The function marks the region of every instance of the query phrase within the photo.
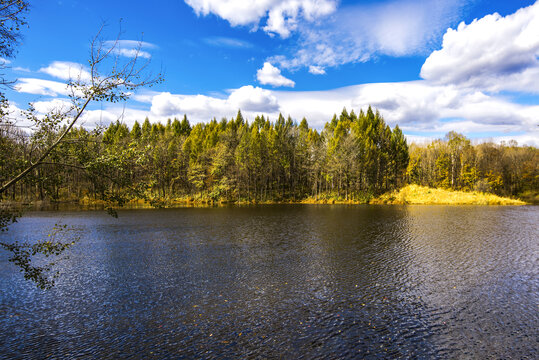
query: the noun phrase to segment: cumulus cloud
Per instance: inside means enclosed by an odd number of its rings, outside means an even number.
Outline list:
[[[88,129],[94,129],[98,126],[108,126],[109,124],[118,120],[129,126],[133,125],[135,121],[141,122],[148,116],[152,116],[153,120],[162,122],[166,121],[166,117],[159,117],[151,114],[149,110],[134,108],[124,105],[105,103],[97,107],[96,104],[90,105],[84,112],[77,122],[77,126],[82,126]],[[68,99],[62,98],[55,98],[46,100],[38,101],[31,103],[36,111],[35,115],[39,118],[50,112],[58,112],[65,113],[72,118],[75,113],[72,110],[72,104]],[[17,126],[30,129],[35,125],[32,121],[26,118],[21,110],[16,106],[10,103],[10,110]]]
[[[15,86],[15,90],[19,92],[32,94],[52,96],[63,95],[68,95],[69,91],[68,86],[64,83],[53,81],[34,78],[20,78]]]
[[[276,98],[271,93],[271,91],[249,85],[233,91],[226,101],[232,106],[239,109],[244,109],[248,111],[266,113],[273,113],[279,111],[279,106]]]
[[[337,4],[337,0],[274,0],[254,1],[232,0],[184,0],[188,5],[192,7],[197,15],[205,15],[213,14],[228,21],[233,26],[251,26],[256,29],[259,25],[261,20],[265,19],[263,30],[271,34],[277,34],[284,38],[289,37],[292,31],[296,30],[300,21],[312,22],[335,11]]]
[[[298,121],[305,116],[311,126],[321,130],[334,113],[339,113],[345,107],[349,110],[366,110],[369,105],[377,108],[391,126],[399,125],[407,136],[415,141],[443,137],[445,133],[456,130],[472,138],[498,141],[514,138],[522,144],[539,145],[539,130],[537,124],[538,105],[516,104],[503,97],[453,85],[433,84],[424,80],[410,82],[365,84],[324,91],[273,91],[249,85],[230,91],[228,96],[187,95],[153,92],[141,95],[138,100],[150,104],[148,109],[106,105],[103,110],[91,109],[86,112],[81,121],[84,126],[93,127],[99,124],[106,125],[118,119],[131,126],[135,120],[141,121],[147,116],[152,121],[164,122],[167,118],[180,117],[186,114],[192,123],[205,122],[212,118],[233,117],[240,108],[246,118],[252,120],[256,115],[263,114],[275,120],[280,112]],[[39,113],[43,113],[53,108],[70,106],[66,100],[56,100],[33,103]]]
[[[41,118],[46,114],[53,112],[58,112],[67,113],[72,109],[71,102],[66,99],[53,98],[55,99],[32,102],[31,104],[35,110],[34,114],[37,118]],[[32,118],[28,118],[27,111],[20,108],[18,104],[14,103],[10,103],[8,109],[8,114],[6,119],[24,131],[31,131],[35,129],[36,125]]]
[[[370,105],[378,109],[391,126],[399,125],[410,138],[416,140],[438,138],[443,137],[447,132],[455,130],[475,139],[491,139],[497,141],[516,136],[519,143],[534,145],[539,144],[539,129],[537,129],[537,115],[539,111],[539,105],[516,104],[508,98],[454,85],[435,84],[424,80],[407,82],[363,84],[323,91],[278,91],[246,86],[232,91],[225,97],[198,95],[185,95],[165,93],[147,93],[138,100],[151,103],[151,111],[147,114],[153,121],[186,115],[193,122],[203,122],[215,117],[219,118],[235,116],[237,110],[241,109],[245,117],[252,120],[256,115],[263,114],[275,120],[280,112],[298,121],[305,116],[311,126],[321,130],[334,113],[339,113],[344,108],[357,111],[364,110]],[[147,115],[138,114],[140,121]]]
[[[89,72],[82,64],[72,62],[62,61],[55,61],[47,67],[41,68],[39,72],[45,73],[51,76],[64,80],[73,80],[88,81],[92,78]]]
[[[420,2],[413,0],[392,0],[364,5],[350,5],[339,8],[334,15],[314,26],[299,24],[298,31],[300,35],[298,45],[288,54],[276,55],[269,58],[273,63],[277,63],[284,68],[295,69],[313,66],[320,68],[333,67],[352,62],[365,62],[379,55],[403,56],[428,53],[449,26],[457,20],[466,0],[435,0]]]
[[[319,129],[344,107],[358,111],[372,105],[378,109],[390,125],[399,125],[410,139],[418,140],[436,138],[455,130],[475,139],[490,139],[497,141],[515,138],[521,143],[539,146],[539,132],[538,123],[539,105],[516,103],[505,94],[497,94],[503,90],[539,93],[539,35],[538,15],[539,3],[508,16],[490,15],[469,24],[460,24],[456,30],[447,30],[440,50],[433,52],[426,61],[421,71],[424,80],[394,83],[364,84],[324,91],[279,91],[246,86],[233,90],[222,96],[190,95],[150,92],[135,95],[134,100],[148,104],[149,109],[108,107],[104,110],[89,110],[84,117],[87,124],[106,124],[119,118],[129,125],[148,116],[153,121],[161,121],[186,114],[191,122],[207,121],[214,117],[232,117],[240,108],[246,118],[252,119],[259,114],[269,115],[273,121],[280,112],[297,120],[305,116],[311,125]],[[341,19],[345,25],[338,27],[335,22],[328,25],[329,32],[321,32],[322,25],[314,26],[311,33],[298,22],[302,43],[295,57],[281,57],[278,63],[287,68],[307,67],[312,74],[323,74],[325,68],[352,61],[363,61],[379,53],[399,55],[424,51],[439,30],[444,32],[436,22],[446,15],[440,24],[447,24],[458,7],[453,6],[447,1],[433,0],[416,19],[406,19],[396,29],[404,34],[385,33],[384,28],[392,16],[381,13],[382,5],[362,7],[368,15],[351,12],[349,20],[354,18],[359,30],[350,30],[346,24],[346,16]],[[51,96],[66,94],[65,84],[46,80],[24,78],[17,85],[18,91]],[[295,82],[282,76],[279,69],[268,60],[256,74],[260,83],[276,86],[293,86]],[[54,63],[41,71],[57,77],[66,76],[65,63]],[[398,21],[397,12],[405,17],[409,0],[392,0],[391,4],[402,4],[391,15]],[[378,28],[369,30],[361,28],[374,24],[371,18],[361,23],[361,16],[373,17]],[[246,24],[256,23],[269,14],[267,10]],[[339,30],[344,33],[343,41],[335,42]],[[208,9],[219,4],[206,0]],[[41,110],[46,110],[48,104],[38,104]],[[245,5],[246,10],[259,5]],[[441,5],[436,10],[432,4]]]
[[[500,132],[517,131],[533,131],[536,120],[533,111],[539,110],[539,106],[522,105],[509,102],[505,99],[486,94],[476,90],[459,88],[451,85],[434,85],[424,81],[415,81],[411,82],[367,84],[357,87],[352,103],[353,108],[364,108],[369,104],[378,108],[390,124],[396,124],[411,131],[417,130],[446,132],[452,130],[474,132],[491,130]],[[454,123],[461,120],[462,124]],[[448,121],[443,119],[453,119]]]
[[[227,98],[220,98],[202,95],[176,95],[166,92],[153,96],[151,104],[151,113],[159,117],[171,117],[186,114],[197,122],[202,121],[206,121],[214,117],[222,117],[233,116],[240,109],[248,114],[273,114],[279,112],[279,105],[275,96],[268,90],[248,85],[231,91]]]
[[[265,62],[262,68],[257,71],[257,80],[262,84],[268,84],[277,87],[283,86],[290,87],[295,87],[295,82],[281,75],[281,71],[270,63],[269,62]]]
[[[201,121],[206,121],[212,118],[213,116],[217,116],[227,109],[226,100],[211,97],[203,95],[174,95],[168,92],[165,92],[153,97],[152,101],[151,110],[152,113],[158,116],[173,116],[184,113],[202,118]]]
[[[108,126],[109,124],[118,120],[130,127],[137,121],[140,123],[147,117],[152,117],[152,121],[157,121],[166,122],[166,118],[152,115],[149,110],[138,109],[127,106],[120,106],[110,104],[102,109],[94,109],[86,111],[83,115],[80,121],[80,125],[92,129],[98,126]]]
[[[275,33],[284,38],[288,37],[292,31],[296,30],[298,25],[298,20],[301,14],[307,22],[311,22],[316,19],[330,14],[334,12],[336,8],[336,1],[324,0],[310,0],[294,1],[289,0],[287,1],[280,1],[269,10],[267,22],[264,30],[270,33]]]
[[[487,94],[473,89],[465,89],[450,85],[435,85],[423,80],[410,82],[365,84],[325,91],[294,92],[290,91],[274,91],[282,112],[300,120],[304,115],[312,126],[321,129],[334,113],[340,113],[344,106],[349,110],[366,110],[369,105],[377,108],[391,126],[398,125],[408,134],[439,137],[452,130],[462,132],[468,136],[478,137],[485,133],[500,134],[525,133],[539,140],[539,129],[537,129],[537,113],[539,113],[539,106],[516,104],[504,98]]]
[[[72,109],[72,103],[68,100],[56,98],[51,100],[43,101],[37,101],[32,103],[33,106],[37,113],[38,114],[46,114],[52,111],[59,112],[66,112]]]
[[[494,91],[508,90],[539,93],[539,1],[535,4],[519,10],[514,14],[503,17],[496,13],[486,16],[467,25],[463,22],[455,29],[448,29],[443,38],[442,48],[432,53],[425,62],[421,70],[421,76],[425,79],[442,84],[451,84]]]

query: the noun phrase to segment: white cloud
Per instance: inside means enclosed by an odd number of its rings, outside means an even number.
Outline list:
[[[335,113],[339,114],[344,107],[351,111],[366,110],[369,105],[379,110],[389,125],[394,126],[398,124],[411,139],[429,139],[443,137],[448,131],[458,131],[471,138],[499,140],[514,137],[522,144],[539,144],[539,129],[537,129],[537,114],[539,114],[539,105],[516,104],[508,98],[454,85],[436,84],[423,80],[409,82],[364,84],[323,91],[277,91],[248,86],[233,90],[226,96],[186,95],[151,92],[142,95],[136,100],[151,103],[151,112],[136,113],[139,121],[148,115],[152,121],[164,121],[171,117],[180,117],[186,114],[191,122],[203,122],[215,117],[232,117],[240,108],[246,118],[252,120],[257,114],[264,114],[275,120],[280,112],[297,120],[306,117],[310,125],[321,130]]]
[[[158,47],[154,44],[146,42],[133,40],[111,40],[105,42],[104,46],[108,48],[108,49],[113,48],[115,54],[126,57],[134,58],[135,57],[151,59],[151,54],[145,50],[155,49]]]
[[[64,80],[78,80],[86,82],[90,80],[91,76],[88,70],[81,64],[72,62],[62,61],[55,61],[47,67],[41,68],[39,72],[45,73],[51,76]]]
[[[413,0],[394,0],[388,2],[372,5],[343,8],[341,12],[342,18],[337,17],[338,24],[342,22],[342,28],[352,39],[356,46],[362,48],[367,52],[376,52],[389,55],[398,56],[408,55],[422,52],[428,49],[447,26],[455,19],[462,1],[435,0],[418,2]]]
[[[237,109],[243,109],[247,111],[265,113],[276,113],[279,109],[279,105],[276,98],[271,93],[271,91],[249,85],[232,91],[226,102]]]
[[[161,117],[168,117],[181,116],[185,113],[196,122],[207,121],[214,117],[220,118],[221,117],[234,116],[239,109],[249,116],[263,113],[272,114],[279,112],[279,105],[276,98],[270,91],[249,85],[231,91],[227,98],[220,98],[202,95],[174,95],[167,92],[161,93],[152,97],[151,113],[156,116]]]
[[[295,32],[299,33],[299,43],[291,49],[291,53],[269,57],[269,61],[274,63],[278,62],[282,67],[294,69],[313,66],[319,70],[325,67],[333,67],[348,63],[365,61],[379,54],[398,56],[412,55],[429,51],[447,28],[457,20],[463,7],[470,0],[433,0],[419,2],[415,0],[392,0],[364,5],[348,5],[337,9],[338,0],[267,0],[246,2],[242,0],[184,0],[199,16],[213,14],[228,21],[232,26],[249,25],[256,30],[262,21],[262,29],[270,34],[278,34],[285,39]]]
[[[107,126],[112,122],[119,120],[131,127],[136,120],[140,122],[144,120],[146,116],[152,116],[149,110],[144,110],[132,108],[115,104],[103,103],[100,109],[96,109],[95,104],[91,105],[84,112],[77,122],[76,126],[82,126],[90,129],[94,129],[98,126]],[[75,112],[70,112],[72,109],[72,104],[68,99],[62,98],[55,98],[53,99],[33,102],[32,104],[36,112],[36,116],[39,118],[52,111],[66,113],[72,116]],[[34,122],[26,118],[22,110],[13,104],[10,104],[11,119],[15,121],[17,126],[26,129],[30,129],[35,125]],[[154,120],[165,122],[167,118],[157,117],[154,116]]]
[[[294,91],[274,91],[282,112],[300,120],[304,115],[312,126],[321,129],[334,113],[339,113],[345,106],[349,112],[352,108],[357,112],[361,109],[365,110],[370,105],[378,109],[391,126],[399,125],[405,133],[417,135],[439,137],[451,130],[462,132],[468,136],[476,137],[486,133],[499,134],[525,133],[539,140],[537,124],[538,105],[523,105],[513,103],[504,98],[490,95],[470,89],[463,89],[453,86],[435,85],[425,81],[415,81],[411,82],[365,84],[325,91],[298,92]]]
[[[33,106],[37,113],[43,115],[48,113],[52,111],[59,112],[66,112],[72,109],[72,104],[70,101],[63,99],[57,98],[52,100],[44,101],[37,101],[32,103]]]
[[[492,136],[476,137],[472,139],[472,143],[477,144],[486,142],[499,144],[503,142],[506,143],[513,140],[517,142],[520,145],[527,145],[532,146],[539,147],[539,137],[536,133],[536,135],[514,135],[496,136]],[[417,143],[415,144],[426,145],[430,143],[434,140],[442,138],[439,136],[425,136],[409,135],[405,135],[408,144]]]
[[[21,67],[18,66],[13,68],[13,71],[24,72],[29,73],[32,71],[29,68]]]
[[[424,81],[369,84],[359,86],[352,102],[354,108],[364,108],[369,104],[378,108],[389,122],[410,130],[416,130],[446,132],[452,130],[471,132],[488,131],[508,132],[523,131],[532,131],[536,121],[533,111],[539,111],[539,106],[521,105],[512,103],[502,98],[490,95],[471,89],[462,89],[454,86],[434,85]],[[455,119],[447,122],[443,119]]]
[[[399,125],[411,140],[439,138],[449,131],[458,131],[471,138],[498,141],[514,138],[521,144],[539,145],[539,130],[537,124],[538,105],[525,105],[512,103],[506,98],[452,85],[433,84],[428,81],[420,80],[411,82],[364,84],[324,91],[274,91],[251,86],[246,86],[230,91],[227,97],[149,92],[142,94],[137,100],[152,104],[146,108],[135,108],[106,104],[103,110],[93,109],[85,113],[80,124],[89,127],[108,124],[118,119],[131,126],[135,120],[142,121],[147,116],[152,121],[165,122],[167,118],[187,116],[192,123],[205,122],[212,118],[233,117],[240,108],[246,119],[253,120],[256,115],[263,114],[275,120],[280,112],[298,121],[305,116],[311,126],[321,130],[334,113],[339,114],[343,107],[357,112],[361,109],[365,110],[370,105],[378,109],[391,126]],[[67,100],[57,99],[33,103],[40,114],[60,106],[69,107]]]
[[[223,110],[230,110],[226,104],[226,100],[211,97],[203,95],[174,95],[168,92],[165,92],[153,97],[152,101],[151,110],[152,113],[158,116],[172,116],[185,113],[191,115],[191,114],[196,118],[201,118],[201,121],[207,121],[213,117],[223,113]]]
[[[369,104],[378,109],[391,126],[399,125],[405,133],[415,139],[443,137],[448,131],[458,131],[469,137],[483,139],[490,137],[495,140],[510,137],[514,133],[520,143],[533,144],[539,143],[539,131],[537,127],[537,115],[539,111],[539,105],[525,105],[512,103],[505,98],[451,85],[436,85],[424,80],[410,82],[365,84],[324,91],[273,91],[251,86],[247,86],[234,90],[226,97],[220,97],[200,95],[182,95],[166,93],[153,93],[151,111],[148,115],[152,120],[164,120],[170,117],[180,117],[186,114],[191,122],[203,122],[215,117],[233,117],[240,108],[245,117],[251,120],[258,114],[264,114],[275,120],[280,112],[298,121],[305,116],[311,126],[321,130],[334,113],[339,114],[344,107],[357,112],[361,109],[366,110]],[[139,114],[139,121],[147,115]],[[149,94],[143,99],[149,101]]]
[[[427,58],[421,70],[421,76],[425,79],[441,84],[457,84],[461,86],[476,88],[492,91],[508,90],[539,93],[539,1],[533,5],[519,10],[514,14],[503,17],[497,14],[489,15],[474,21],[468,25],[461,23],[456,30],[448,29],[443,38],[442,49],[434,52]]]
[[[344,107],[358,111],[370,105],[378,109],[390,125],[399,125],[410,139],[439,138],[449,131],[457,131],[475,139],[490,139],[497,141],[515,138],[519,142],[538,146],[539,142],[538,114],[539,105],[515,103],[509,96],[495,93],[501,90],[536,92],[539,86],[538,68],[539,42],[539,27],[537,23],[539,3],[508,16],[491,15],[467,25],[462,24],[455,30],[448,30],[441,49],[430,56],[423,67],[422,75],[426,80],[395,83],[364,84],[324,91],[274,91],[248,85],[221,95],[186,95],[147,91],[133,96],[134,100],[144,103],[150,109],[136,109],[107,106],[104,110],[89,110],[84,117],[86,124],[108,123],[120,117],[129,125],[148,116],[153,121],[165,121],[170,117],[179,117],[186,113],[191,122],[207,121],[212,118],[232,117],[240,108],[245,117],[252,120],[257,114],[264,114],[275,120],[279,112],[298,120],[305,116],[311,126],[319,129]],[[341,64],[345,61],[360,61],[378,53],[385,52],[394,54],[421,51],[440,28],[430,23],[443,14],[452,14],[455,8],[448,7],[432,14],[432,18],[422,17],[428,24],[406,20],[400,31],[413,33],[410,29],[417,29],[418,39],[404,36],[396,43],[381,30],[386,21],[378,18],[381,28],[371,30],[376,36],[369,42],[365,34],[357,39],[343,26],[350,42],[332,43],[337,33],[319,33],[318,43],[312,38],[314,48],[304,47],[297,52],[302,57],[280,59],[290,67],[307,66],[311,73],[322,73],[326,67]],[[68,92],[64,84],[45,80],[25,78],[18,83],[19,91],[54,96]],[[256,73],[260,83],[280,86],[293,86],[294,82],[282,76],[278,68],[268,62]],[[49,74],[54,74],[62,67],[53,65]],[[307,36],[316,35],[321,26]],[[408,4],[409,0],[401,0],[397,3]],[[331,24],[332,31],[338,30],[335,24]],[[440,0],[432,4],[447,4]],[[46,109],[45,101],[39,108]],[[402,48],[400,41],[406,42]],[[371,11],[369,16],[377,15]]]
[[[447,28],[458,19],[459,14],[466,0],[433,0],[426,2],[419,2],[412,0],[391,0],[380,3],[376,2],[368,5],[354,5],[341,7],[334,15],[315,25],[309,24],[299,24],[298,29],[300,36],[298,45],[288,54],[272,56],[268,60],[279,64],[284,68],[294,69],[313,66],[322,67],[333,67],[352,62],[364,62],[377,55],[403,56],[426,53],[435,46],[436,42]]]
[[[147,42],[136,40],[112,40],[105,42],[107,46],[112,46],[116,43],[118,47],[123,48],[141,48],[154,49],[159,48],[155,44]]]
[[[130,98],[138,102],[145,103],[149,103],[151,104],[153,97],[161,93],[156,91],[145,89],[140,89],[142,90],[138,92],[133,94]]]
[[[214,14],[228,21],[232,26],[245,25],[256,25],[262,17],[264,17],[273,4],[273,1],[266,1],[262,2],[258,1],[251,1],[247,2],[240,0],[185,0],[186,4],[193,8],[193,9],[198,16],[206,16],[210,14]]]
[[[309,72],[312,74],[317,75],[321,75],[326,74],[326,72],[323,67],[319,66],[315,66],[311,65],[310,67],[309,65]]]
[[[104,109],[95,109],[86,111],[81,118],[80,125],[92,129],[98,126],[108,126],[109,124],[118,120],[130,127],[137,121],[140,123],[148,116],[152,117],[152,121],[157,121],[166,122],[166,118],[162,117],[157,117],[151,114],[150,111],[115,105],[108,104]]]
[[[204,42],[210,45],[219,47],[232,48],[247,49],[255,46],[249,42],[240,39],[225,37],[209,37],[204,39]]]
[[[257,71],[257,80],[262,84],[267,84],[278,87],[280,86],[293,87],[295,86],[295,82],[281,75],[281,71],[270,63],[269,62],[265,62],[262,68]]]
[[[53,96],[62,95],[69,95],[69,90],[68,86],[64,83],[53,81],[34,78],[20,78],[15,86],[15,90],[19,92],[26,93],[41,95]]]
[[[141,49],[129,49],[122,48],[118,49],[117,53],[122,56],[132,58],[136,57],[149,59],[150,57],[151,59],[151,55],[149,52],[140,50]]]
[[[32,105],[35,111],[34,115],[38,118],[42,118],[46,114],[52,111],[67,112],[71,111],[71,102],[65,99],[54,98],[56,99],[33,102]],[[32,119],[27,117],[27,110],[20,109],[16,103],[10,103],[9,106],[7,119],[23,131],[32,131],[35,127],[36,123]]]
[[[539,135],[537,132],[535,135],[531,134],[520,135],[504,136],[487,137],[479,139],[480,141],[487,142],[501,143],[502,142],[508,143],[512,140],[516,141],[520,145],[528,145],[532,146],[539,147]]]
[[[184,0],[188,5],[192,7],[197,15],[205,15],[214,14],[226,20],[233,26],[251,26],[256,29],[262,19],[267,19],[263,29],[270,34],[277,34],[284,38],[289,37],[292,31],[296,30],[301,20],[312,22],[335,11],[337,3],[337,0],[267,0],[255,1],[233,0]]]
[[[310,23],[316,19],[326,16],[334,12],[336,8],[336,1],[326,0],[305,0],[299,1],[289,0],[287,1],[281,1],[273,6],[269,11],[266,25],[263,29],[270,33],[275,33],[284,38],[290,36],[291,32],[297,29],[300,13],[306,21]]]

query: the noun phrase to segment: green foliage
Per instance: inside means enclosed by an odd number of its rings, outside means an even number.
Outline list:
[[[52,271],[58,259],[48,262],[47,259],[52,256],[56,257],[62,254],[69,248],[74,245],[78,238],[74,237],[72,233],[75,229],[70,229],[65,225],[56,224],[46,240],[39,241],[33,244],[26,242],[20,243],[16,241],[11,243],[0,242],[0,246],[10,253],[9,261],[15,264],[23,274],[25,279],[33,281],[40,289],[47,289],[53,286],[55,280],[60,273]],[[65,236],[70,238],[69,242],[62,241]]]
[[[357,114],[344,111],[324,128],[322,133],[310,128],[305,118],[298,125],[289,117],[279,116],[274,123],[263,116],[256,117],[252,123],[247,122],[239,111],[234,119],[201,123],[191,127],[186,117],[169,121],[165,126],[145,119],[141,126],[136,121],[131,129],[119,121],[111,123],[103,132],[74,128],[67,133],[66,140],[50,153],[51,165],[44,164],[19,183],[20,188],[8,190],[5,195],[12,195],[16,200],[21,193],[26,199],[65,199],[65,194],[75,194],[74,199],[86,198],[103,201],[110,209],[125,203],[134,197],[147,199],[204,196],[215,200],[266,201],[300,200],[309,197],[318,198],[324,193],[331,193],[343,199],[358,199],[366,193],[377,193],[394,187],[403,182],[408,159],[408,147],[400,129],[391,130],[378,113],[371,110]],[[61,126],[52,126],[35,137],[46,147],[65,130]],[[25,142],[19,142],[14,134],[5,134],[2,144],[16,153],[27,153]],[[11,159],[4,159],[7,168],[24,169],[24,161],[19,166]]]
[[[213,120],[191,127],[186,117],[181,122],[177,119],[168,121],[166,126],[145,120],[142,126],[140,141],[129,144],[117,136],[118,131],[126,132],[121,123],[112,123],[103,135],[103,151],[111,155],[131,147],[137,148],[144,159],[129,165],[131,183],[145,182],[150,185],[147,196],[164,198],[204,196],[214,200],[268,201],[281,200],[300,200],[308,197],[321,198],[323,193],[333,194],[340,199],[349,200],[363,198],[365,194],[378,193],[395,187],[403,182],[409,157],[405,138],[398,127],[391,131],[379,113],[370,109],[357,115],[344,110],[329,123],[321,134],[308,126],[307,119],[302,119],[299,125],[291,119],[280,115],[274,123],[262,116],[257,116],[251,124],[246,121],[240,111],[234,119]],[[102,171],[113,174],[114,170],[111,164],[123,171],[121,159],[113,159]],[[130,134],[138,133],[136,122]],[[103,184],[106,189],[111,186],[105,180]],[[94,190],[101,187],[93,185]],[[108,195],[106,190],[101,196]]]
[[[281,115],[273,122],[263,116],[257,116],[252,123],[247,122],[239,111],[235,119],[200,123],[191,127],[186,117],[181,121],[175,119],[164,125],[144,120],[142,127],[136,122],[131,129],[121,122],[114,122],[101,133],[78,128],[72,129],[64,143],[50,154],[54,165],[44,165],[6,194],[14,199],[65,199],[66,194],[76,194],[73,199],[87,198],[101,201],[114,215],[114,209],[136,198],[141,199],[171,201],[176,198],[202,198],[231,201],[296,201],[304,199],[334,199],[340,201],[359,201],[367,196],[374,196],[410,183],[450,189],[475,190],[515,196],[526,191],[535,191],[538,187],[538,153],[536,148],[487,144],[472,146],[469,140],[457,133],[449,133],[444,140],[437,140],[425,146],[409,145],[399,127],[390,128],[378,111],[370,108],[357,114],[345,110],[328,122],[321,133],[309,127],[305,118],[299,124]],[[13,154],[28,154],[24,142],[18,141],[16,133],[5,132],[0,139],[0,146]],[[0,163],[8,173],[15,173],[28,162],[23,159],[0,157]],[[61,127],[51,127],[46,133],[34,135],[45,146],[62,131]]]
[[[130,136],[132,140],[136,140],[140,139],[142,135],[142,131],[139,123],[137,122],[139,121],[135,121],[130,133]]]

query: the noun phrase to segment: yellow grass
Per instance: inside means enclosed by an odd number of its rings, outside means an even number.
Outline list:
[[[454,191],[436,188],[432,188],[416,185],[407,185],[399,190],[384,194],[381,196],[370,201],[371,204],[434,204],[457,205],[525,205],[526,203],[520,200],[508,198],[486,193],[476,192]]]
[[[346,200],[327,196],[316,199],[311,197],[302,200],[294,201],[290,200],[286,201],[248,201],[244,200],[240,201],[235,200],[229,201],[222,200],[218,201],[213,200],[200,194],[195,196],[167,199],[156,199],[155,203],[147,202],[141,199],[136,199],[129,202],[125,205],[125,208],[152,208],[156,206],[169,207],[200,207],[230,205],[267,204],[299,203],[306,204],[363,204],[367,203],[374,204],[434,204],[457,205],[524,205],[527,203],[520,200],[508,198],[486,193],[476,192],[454,191],[438,188],[432,188],[415,185],[408,185],[398,190],[389,192],[368,201],[368,197],[361,200]],[[78,202],[82,205],[107,205],[103,200],[95,200],[85,197]]]
[[[328,199],[316,199],[312,197],[311,197],[304,199],[297,202],[297,203],[306,204],[340,204],[353,205],[366,204],[366,201],[356,200],[350,200]]]

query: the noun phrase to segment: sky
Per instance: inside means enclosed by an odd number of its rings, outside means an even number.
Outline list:
[[[299,122],[305,116],[311,127],[321,130],[334,114],[346,109],[358,112],[370,105],[378,109],[390,126],[399,125],[410,141],[421,142],[443,137],[448,131],[456,131],[475,141],[504,141],[515,139],[520,144],[539,146],[539,2],[520,0],[363,0],[206,0],[114,1],[43,0],[32,2],[16,57],[7,61],[6,78],[17,79],[14,89],[6,92],[14,110],[27,108],[30,101],[40,114],[67,102],[65,82],[77,74],[85,73],[90,51],[90,41],[104,24],[101,37],[105,41],[121,38],[117,54],[121,60],[129,60],[140,43],[139,60],[151,60],[148,70],[154,74],[163,72],[165,81],[153,87],[139,89],[125,104],[93,103],[82,119],[83,126],[106,125],[119,119],[129,126],[148,117],[152,123],[186,115],[191,123],[206,122],[214,118],[233,117],[240,108],[247,121],[260,114],[275,120],[280,112]]]

